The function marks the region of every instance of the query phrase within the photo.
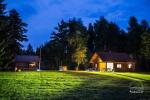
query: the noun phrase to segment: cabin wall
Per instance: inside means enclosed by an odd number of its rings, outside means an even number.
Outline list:
[[[111,71],[120,72],[133,72],[135,69],[135,63],[131,62],[133,63],[129,62],[112,62],[113,64],[113,70]],[[99,60],[98,60],[92,64],[94,66],[92,66],[94,70],[97,70],[101,72],[106,72],[107,70],[107,62],[99,62]],[[121,68],[119,68],[118,69],[117,64],[121,64]],[[132,64],[131,68],[129,68],[129,64]],[[98,67],[95,66],[96,64],[97,66]]]
[[[98,71],[105,72],[106,70],[106,63],[104,62],[100,62],[99,64],[99,68],[100,70]]]
[[[127,62],[114,62],[114,71],[117,72],[130,72],[134,71],[135,67],[135,63]],[[121,64],[121,68],[117,68],[117,64]],[[130,64],[132,65],[130,69],[129,67],[129,63]]]
[[[92,69],[94,70],[101,71],[106,71],[106,63],[104,63],[100,57],[95,53],[92,57],[90,61]]]
[[[101,62],[103,61],[99,58],[97,58],[93,60],[92,67],[93,69],[98,71],[105,72],[106,70],[106,63],[105,62]]]

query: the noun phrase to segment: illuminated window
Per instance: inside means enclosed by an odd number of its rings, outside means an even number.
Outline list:
[[[33,62],[28,65],[32,67],[36,66],[36,64],[37,63]]]
[[[113,63],[109,62],[107,64],[107,71],[113,71]]]
[[[121,64],[117,64],[117,68],[121,68],[123,66]]]
[[[129,70],[132,66],[132,64],[128,64],[128,65]]]
[[[113,69],[113,63],[107,63],[107,68]]]

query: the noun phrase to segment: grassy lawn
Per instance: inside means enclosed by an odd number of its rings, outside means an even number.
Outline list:
[[[0,72],[0,100],[15,99],[19,100],[23,99],[25,100],[29,99],[34,100],[32,99],[53,100],[102,100],[126,100],[130,99],[134,100],[138,99],[141,100],[145,100],[150,99],[150,77],[149,73],[111,73],[105,72],[107,73],[93,72]],[[143,86],[144,88],[144,93],[130,93],[130,87],[132,86]]]

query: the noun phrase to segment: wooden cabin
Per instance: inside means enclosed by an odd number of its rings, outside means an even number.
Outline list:
[[[122,72],[134,71],[135,69],[135,63],[136,63],[134,59],[127,54],[126,53],[122,53],[106,52],[95,52],[92,56],[90,60],[91,67],[94,71],[95,70],[103,72],[109,71]]]
[[[41,59],[37,56],[22,55],[21,55],[17,55],[15,58],[15,70],[37,70],[39,66],[40,60]]]

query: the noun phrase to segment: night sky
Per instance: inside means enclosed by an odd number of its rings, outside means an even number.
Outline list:
[[[150,0],[7,0],[5,1],[8,5],[7,6],[7,10],[9,10],[15,8],[20,14],[24,22],[28,23],[28,31],[27,35],[29,39],[28,43],[23,43],[25,48],[26,48],[27,44],[30,42],[34,48],[38,47],[39,46],[45,42],[49,40],[51,32],[52,32],[54,28],[61,19],[67,20],[74,17],[78,18],[82,18],[83,21],[86,26],[89,22],[93,22],[101,16],[103,16],[110,21],[112,21],[118,24],[121,28],[125,29],[127,28],[128,20],[130,16],[136,16],[139,21],[142,19],[146,19],[149,23],[150,21]]]

